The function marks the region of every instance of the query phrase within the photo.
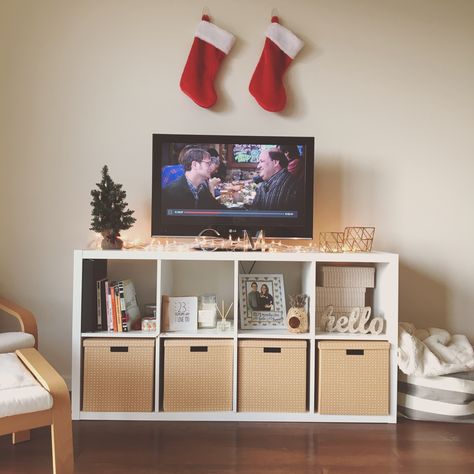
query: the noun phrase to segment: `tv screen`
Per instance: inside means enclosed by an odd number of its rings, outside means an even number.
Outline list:
[[[254,235],[260,230],[264,230],[267,237],[312,238],[314,151],[314,137],[185,135],[153,134],[152,228],[152,236],[195,236],[205,229],[212,228],[224,236],[244,230]]]

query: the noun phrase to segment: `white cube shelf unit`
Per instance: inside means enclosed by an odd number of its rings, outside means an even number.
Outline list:
[[[72,419],[133,420],[246,421],[315,422],[361,422],[396,423],[398,304],[398,255],[384,252],[357,253],[287,252],[213,252],[191,251],[176,252],[139,250],[114,251],[76,250],[74,254],[74,283],[72,339]],[[389,355],[389,412],[382,415],[327,415],[318,413],[318,342],[323,340],[370,341],[386,341],[390,344]],[[82,410],[83,376],[83,341],[88,338],[149,338],[155,341],[153,410],[149,412],[90,412]],[[171,338],[196,339],[222,338],[232,340],[233,359],[232,410],[224,411],[194,412],[190,411],[176,412],[163,411],[164,341]],[[253,338],[267,340],[306,340],[307,352],[306,411],[293,413],[277,412],[242,412],[238,410],[238,381],[239,341]],[[318,331],[316,317],[316,289],[321,267],[327,265],[370,266],[375,268],[375,287],[369,295],[374,316],[382,316],[385,320],[384,332],[378,335],[368,334],[330,333]],[[103,331],[85,331],[83,325],[83,272],[85,261],[94,261],[103,266],[107,262],[107,276],[110,280],[130,278],[134,281],[140,306],[150,303],[157,304],[157,332],[134,331],[118,333]],[[289,306],[289,295],[305,293],[309,296],[309,332],[300,334],[291,333],[285,329],[241,329],[239,321],[239,275],[244,273],[265,274],[283,273],[287,310]],[[216,294],[218,302],[225,300],[226,304],[234,303],[230,316],[234,323],[230,331],[222,332],[212,329],[200,329],[190,332],[162,332],[161,309],[162,295],[177,296],[198,296],[204,294]],[[92,293],[88,298],[96,298]]]

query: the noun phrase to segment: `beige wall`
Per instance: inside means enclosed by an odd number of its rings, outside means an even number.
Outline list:
[[[471,242],[474,231],[472,182],[474,174],[474,1],[342,0],[243,0],[169,1],[149,0],[42,1],[0,0],[0,225],[0,293],[32,309],[38,317],[41,349],[65,376],[70,373],[70,355],[73,248],[85,248],[90,240],[90,191],[99,179],[101,166],[108,163],[113,179],[123,184],[138,221],[128,237],[147,237],[150,228],[151,136],[153,132],[311,135],[317,139],[315,231],[339,229],[346,225],[375,225],[375,248],[400,253],[400,319],[468,334],[474,341],[473,308],[474,261]],[[179,80],[204,3],[217,23],[237,36],[237,43],[221,70],[218,81],[219,103],[212,111],[198,108],[178,88]],[[290,102],[284,114],[270,114],[259,107],[246,89],[260,53],[272,6],[278,8],[283,24],[297,33],[306,45],[286,75]]]

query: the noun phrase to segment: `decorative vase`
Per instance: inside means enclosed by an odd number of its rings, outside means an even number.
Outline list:
[[[308,317],[307,313],[304,308],[300,307],[291,307],[287,314],[287,322],[288,330],[293,333],[303,333],[308,331]]]
[[[106,230],[100,233],[103,237],[101,244],[101,248],[104,250],[118,250],[122,249],[123,245],[123,241],[119,237],[120,234],[115,234],[110,230]]]

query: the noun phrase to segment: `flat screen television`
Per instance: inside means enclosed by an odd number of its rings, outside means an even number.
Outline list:
[[[314,137],[193,135],[153,134],[152,208],[152,236],[195,236],[205,229],[212,228],[225,237],[246,230],[253,236],[260,230],[264,230],[266,236],[285,238],[312,238],[313,210]]]

